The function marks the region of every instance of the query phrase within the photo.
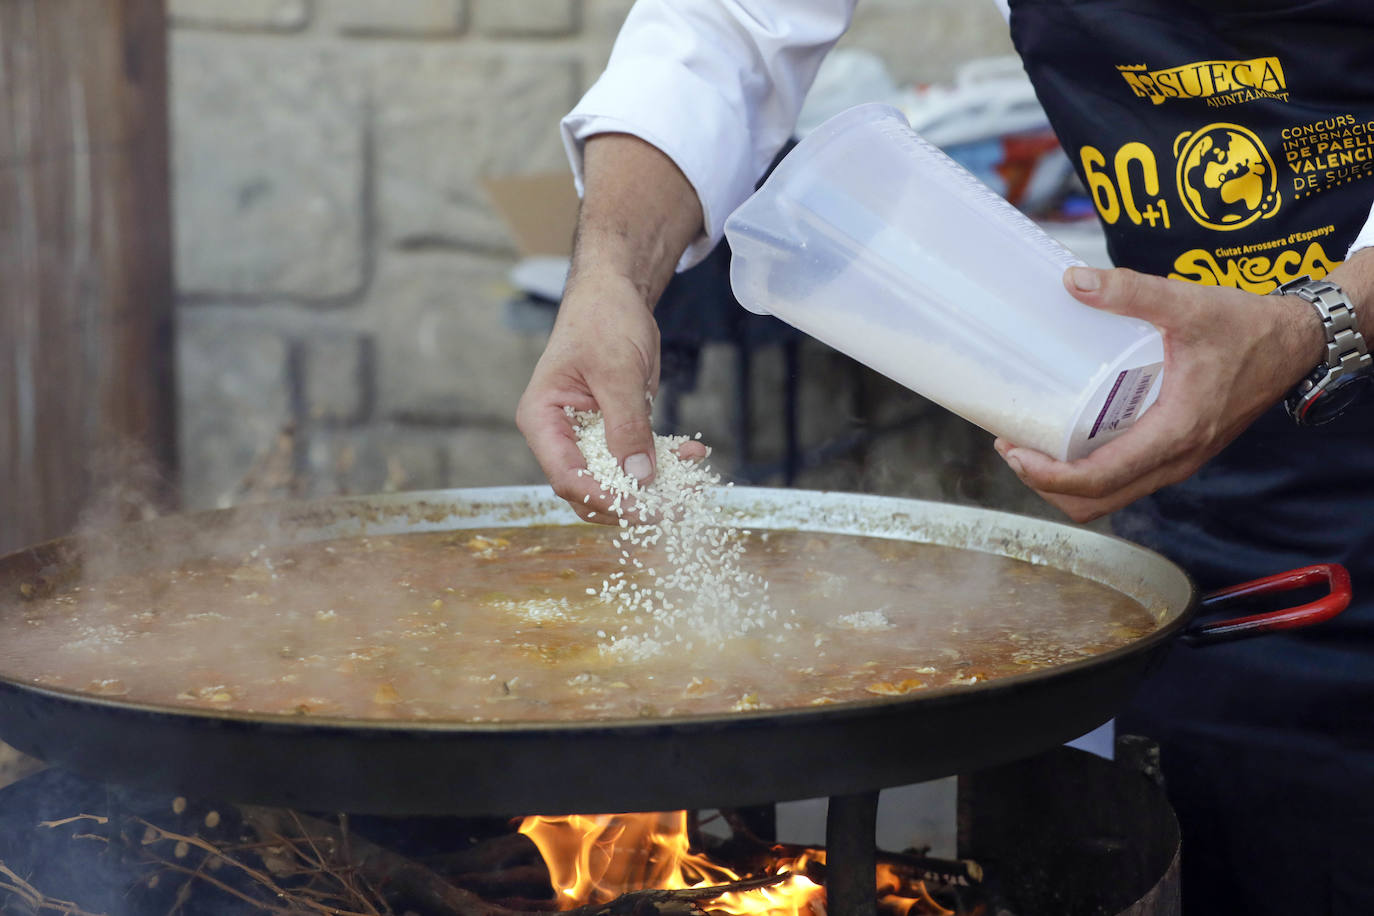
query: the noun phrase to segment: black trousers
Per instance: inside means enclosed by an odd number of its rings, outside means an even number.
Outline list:
[[[1118,731],[1149,735],[1159,741],[1168,792],[1182,823],[1185,914],[1333,914],[1363,916],[1374,913],[1374,406],[1365,405],[1325,429],[1298,429],[1279,412],[1269,414],[1192,479],[1122,511],[1113,521],[1118,534],[1160,551],[1184,567],[1206,590],[1317,562],[1341,562],[1351,571],[1354,601],[1340,617],[1308,629],[1200,649],[1176,646],[1118,719]]]

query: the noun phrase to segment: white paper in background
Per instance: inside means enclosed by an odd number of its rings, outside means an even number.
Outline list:
[[[1115,720],[1112,719],[1090,732],[1073,741],[1068,742],[1068,746],[1084,750],[1109,760],[1114,759]]]
[[[956,852],[957,826],[957,777],[946,778],[883,790],[880,796],[876,833],[878,848],[890,851],[927,847],[934,857],[953,858]],[[779,803],[777,807],[777,834],[781,841],[824,847],[827,800],[822,798]]]
[[[933,857],[954,859],[957,855],[957,777],[951,777],[883,790],[880,796],[876,833],[878,848],[890,851],[927,847]],[[827,799],[809,799],[777,804],[777,834],[781,841],[820,846],[824,846]],[[1113,759],[1114,719],[1067,744],[1108,759]]]
[[[522,259],[515,264],[507,274],[510,284],[522,292],[535,295],[552,302],[561,301],[570,265],[570,258],[563,256],[530,256]]]

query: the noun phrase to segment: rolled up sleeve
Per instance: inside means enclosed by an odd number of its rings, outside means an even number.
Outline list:
[[[1371,211],[1364,224],[1346,253],[1347,260],[1358,251],[1374,246],[1374,207],[1371,207]]]
[[[657,147],[677,165],[697,192],[704,216],[704,233],[690,245],[677,266],[682,270],[703,259],[721,238],[725,219],[749,194],[794,127],[801,104],[823,58],[850,23],[855,0],[641,0],[632,9],[615,43],[607,69],[560,125],[578,188],[582,192],[583,144],[588,137],[606,132],[630,133]]]

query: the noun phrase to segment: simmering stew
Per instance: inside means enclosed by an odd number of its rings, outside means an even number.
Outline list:
[[[770,583],[768,603],[777,613],[763,629],[721,640],[680,625],[666,632],[651,620],[628,618],[595,594],[612,572],[627,568],[602,529],[577,524],[345,539],[223,557],[0,599],[0,676],[140,702],[248,712],[386,719],[521,721],[657,717],[849,702],[971,684],[1073,661],[1128,643],[1155,629],[1156,622],[1139,603],[1103,585],[1058,570],[967,550],[888,539],[792,531],[752,532],[743,565]],[[631,583],[654,566],[652,551],[637,555],[645,570],[629,566]]]

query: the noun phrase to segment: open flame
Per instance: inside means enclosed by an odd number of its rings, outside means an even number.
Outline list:
[[[634,890],[655,889],[674,890],[728,884],[741,880],[742,876],[690,850],[686,811],[657,813],[525,818],[518,830],[533,839],[546,863],[563,910],[586,904],[605,903]],[[793,874],[779,885],[724,895],[712,902],[712,908],[736,916],[824,916],[823,888],[799,874]],[[778,867],[777,874],[798,870],[794,867]]]
[[[561,909],[606,903],[632,891],[654,889],[675,890],[732,884],[746,877],[691,850],[686,811],[631,814],[551,817],[535,816],[525,818],[518,829],[536,844],[547,866]],[[766,887],[725,893],[711,901],[710,911],[735,916],[825,916],[825,889],[804,875],[809,862],[825,863],[824,850],[809,850],[797,857],[777,856],[764,874],[788,875],[783,881]],[[953,915],[953,911],[943,908],[918,886],[915,896],[899,896],[899,891],[911,892],[897,876],[880,866],[875,890],[881,897],[882,911],[900,916],[917,913]]]

